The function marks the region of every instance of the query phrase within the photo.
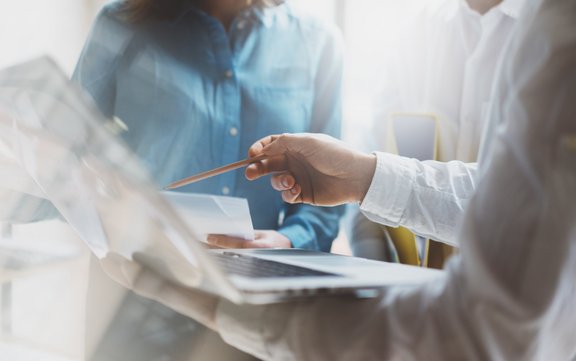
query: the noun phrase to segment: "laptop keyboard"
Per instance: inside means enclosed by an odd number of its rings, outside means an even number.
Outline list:
[[[254,257],[231,252],[225,252],[221,253],[213,253],[214,258],[219,265],[223,268],[226,273],[233,275],[237,275],[252,278],[265,278],[288,277],[331,276],[338,276],[335,274],[329,273],[269,260]]]

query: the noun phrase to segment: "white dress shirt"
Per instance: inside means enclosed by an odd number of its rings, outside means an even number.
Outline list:
[[[393,53],[383,60],[382,86],[374,101],[373,137],[379,150],[388,151],[393,150],[386,137],[390,115],[396,112],[427,113],[437,116],[439,128],[439,146],[437,160],[442,161],[459,160],[465,162],[476,162],[487,111],[492,100],[491,96],[495,71],[522,8],[526,0],[505,0],[483,15],[471,9],[466,0],[443,0],[430,3],[409,19],[399,32],[398,39]]]
[[[217,312],[217,324],[223,339],[264,359],[283,360],[572,360],[576,354],[576,317],[574,276],[576,271],[576,101],[576,2],[572,0],[543,0],[535,16],[530,10],[518,25],[501,70],[490,115],[490,148],[480,162],[482,179],[466,211],[462,233],[462,252],[451,261],[444,280],[413,289],[390,288],[383,297],[374,299],[324,298],[287,304],[255,307],[237,306],[222,301]],[[379,164],[369,192],[362,205],[362,211],[376,218],[384,211],[385,190],[380,186],[388,172],[380,165],[385,156],[379,156]]]
[[[476,162],[486,121],[486,113],[492,101],[491,94],[496,67],[516,22],[525,0],[506,0],[483,15],[471,9],[465,0],[444,0],[439,2],[432,2],[411,18],[400,33],[396,52],[388,57],[382,88],[375,100],[373,137],[375,147],[382,151],[394,152],[387,135],[391,113],[402,112],[433,114],[438,120],[438,149],[437,160],[444,162],[459,161],[446,164],[434,162],[419,162],[411,159],[379,154],[378,166],[385,175],[380,178],[380,184],[383,193],[378,203],[387,207],[378,212],[378,222],[391,227],[405,226],[422,236],[454,245],[458,244],[455,235],[464,210],[476,187],[476,164],[467,162]],[[380,227],[359,214],[355,217],[351,240],[351,245],[356,255],[366,257],[381,253],[378,249],[383,246]]]

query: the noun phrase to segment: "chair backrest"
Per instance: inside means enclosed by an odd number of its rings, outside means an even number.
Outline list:
[[[388,135],[391,136],[389,143],[396,154],[406,157],[417,159],[421,161],[428,160],[433,160],[437,158],[438,138],[438,122],[436,116],[426,113],[392,113],[390,116]]]

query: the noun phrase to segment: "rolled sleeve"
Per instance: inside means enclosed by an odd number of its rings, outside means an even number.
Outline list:
[[[422,162],[417,160],[386,153],[377,153],[377,167],[370,187],[359,209],[371,220],[392,227],[403,226],[424,237],[433,239],[457,246],[456,234],[462,220],[465,208],[476,189],[477,179],[477,164],[457,161],[448,162],[426,161]]]
[[[400,157],[386,153],[376,152],[377,164],[375,173],[368,192],[365,197],[361,205],[360,209],[370,220],[393,227],[398,227],[401,222],[410,197],[412,193],[415,175],[415,170],[411,168],[407,158]]]

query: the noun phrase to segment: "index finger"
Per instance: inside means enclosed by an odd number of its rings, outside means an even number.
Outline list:
[[[265,148],[272,143],[277,140],[280,136],[281,135],[270,135],[268,136],[263,138],[257,141],[249,148],[248,153],[249,158],[252,158],[262,154],[264,154],[264,148]]]

